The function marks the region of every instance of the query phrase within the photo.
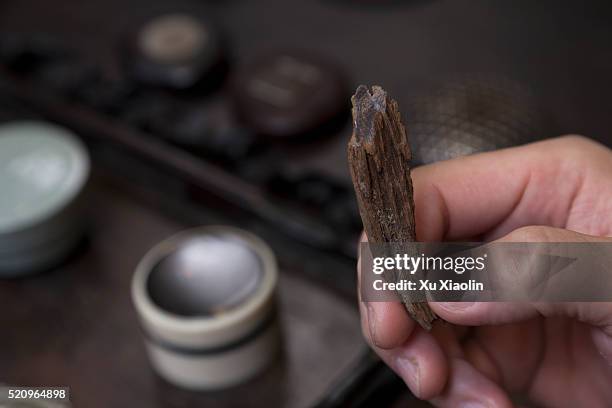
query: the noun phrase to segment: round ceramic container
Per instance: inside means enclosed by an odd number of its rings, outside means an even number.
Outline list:
[[[52,124],[38,121],[20,121],[0,125],[0,188],[2,192],[0,203],[0,277],[18,276],[41,270],[54,265],[71,250],[81,237],[83,223],[80,217],[79,200],[89,175],[90,163],[86,148],[70,131]]]
[[[147,349],[153,366],[159,375],[177,386],[193,389],[218,389],[243,382],[259,373],[272,361],[278,350],[280,336],[275,311],[275,291],[277,284],[277,267],[275,258],[269,247],[254,235],[238,229],[218,226],[197,228],[180,233],[160,243],[149,251],[138,265],[132,283],[132,297],[143,327]]]
[[[127,70],[137,81],[151,85],[166,87],[178,90],[185,90],[206,82],[217,80],[215,72],[220,66],[223,60],[223,49],[219,34],[211,23],[193,14],[177,13],[171,13],[153,16],[141,25],[136,25],[134,30],[129,33],[123,46],[124,50],[124,60]]]

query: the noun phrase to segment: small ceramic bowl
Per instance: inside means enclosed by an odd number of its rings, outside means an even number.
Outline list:
[[[271,249],[261,240],[252,234],[235,228],[217,226],[197,228],[180,233],[158,244],[146,254],[137,267],[132,284],[132,297],[143,328],[147,350],[152,364],[157,373],[172,384],[189,389],[218,389],[244,382],[263,370],[273,359],[279,347],[279,331],[275,310],[275,292],[277,284],[277,264]]]

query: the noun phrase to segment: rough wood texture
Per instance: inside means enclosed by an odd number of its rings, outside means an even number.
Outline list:
[[[371,90],[361,84],[352,98],[354,131],[348,145],[348,153],[349,165],[364,228],[371,243],[400,242],[416,242],[413,191],[409,164],[411,153],[406,132],[401,120],[397,102],[389,97],[381,87],[373,86]],[[436,316],[426,303],[413,303],[408,295],[402,292],[398,292],[409,314],[424,328],[429,330]]]

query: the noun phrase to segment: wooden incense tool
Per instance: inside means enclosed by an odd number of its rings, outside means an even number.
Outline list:
[[[378,85],[369,89],[361,84],[352,98],[353,107],[352,111],[354,128],[352,136],[348,144],[348,161],[363,224],[370,243],[396,243],[416,241],[413,191],[409,164],[411,153],[405,128],[401,121],[397,102],[387,96],[386,92]],[[412,302],[408,293],[398,292],[401,299],[410,315],[424,328],[430,330],[436,317],[426,302]]]

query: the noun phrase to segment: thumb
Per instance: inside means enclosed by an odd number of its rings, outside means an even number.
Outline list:
[[[546,317],[561,316],[569,317],[591,325],[598,329],[594,339],[600,346],[600,351],[608,350],[606,358],[612,362],[612,302],[467,302],[431,302],[430,306],[438,316],[449,322],[462,325],[486,325],[510,323],[522,321],[538,316]],[[573,242],[581,243],[612,242],[610,238],[586,235],[563,229],[541,226],[530,226],[517,229],[496,242],[532,242],[536,243]]]

